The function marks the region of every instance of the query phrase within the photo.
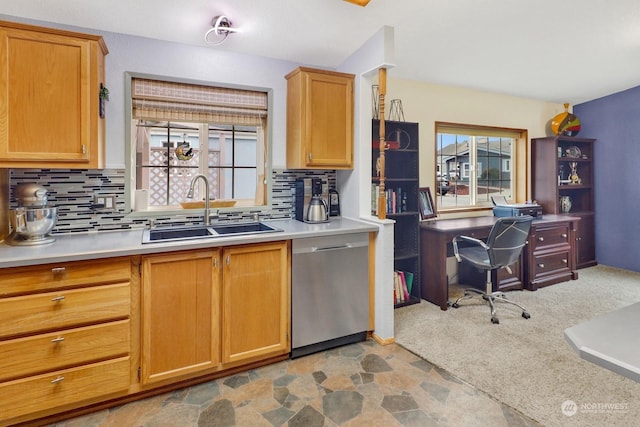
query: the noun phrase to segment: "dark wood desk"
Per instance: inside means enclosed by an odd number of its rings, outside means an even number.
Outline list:
[[[535,290],[540,287],[578,278],[576,263],[576,229],[579,218],[566,215],[546,215],[534,220],[529,235],[528,243],[523,250],[520,267],[515,270],[512,276],[500,276],[498,289],[522,289]],[[497,217],[491,216],[430,221],[421,223],[420,228],[421,262],[421,288],[422,298],[439,306],[443,310],[448,309],[449,299],[446,265],[447,257],[452,256],[451,241],[456,235],[465,235],[480,239],[486,238]]]

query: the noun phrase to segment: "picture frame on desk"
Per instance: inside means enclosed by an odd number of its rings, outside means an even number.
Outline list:
[[[435,211],[434,206],[432,195],[429,187],[421,187],[418,194],[419,198],[418,203],[420,215],[421,220],[425,220],[436,217],[437,215]]]

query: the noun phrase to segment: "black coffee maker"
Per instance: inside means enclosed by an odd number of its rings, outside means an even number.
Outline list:
[[[327,194],[323,189],[322,179],[318,178],[300,178],[296,180],[295,209],[295,219],[299,221],[310,223],[320,223],[329,221],[329,210],[327,204]]]

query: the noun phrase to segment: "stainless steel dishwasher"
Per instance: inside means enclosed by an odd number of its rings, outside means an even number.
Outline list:
[[[368,327],[369,311],[368,246],[368,233],[347,234],[298,239],[294,239],[292,245],[292,348],[291,357],[298,357],[341,345],[365,340]]]

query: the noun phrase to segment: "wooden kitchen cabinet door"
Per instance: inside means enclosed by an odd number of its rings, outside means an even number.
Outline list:
[[[220,333],[219,250],[202,250],[147,256],[143,258],[142,285],[142,382],[146,384],[218,367],[220,359]]]
[[[353,157],[354,75],[300,67],[286,76],[287,82],[287,167],[294,169],[353,169]]]
[[[290,351],[290,259],[288,242],[273,242],[264,244],[240,246],[225,248],[222,255],[223,273],[222,362],[225,364],[286,354]]]
[[[104,166],[104,119],[99,116],[99,99],[100,87],[104,82],[104,57],[108,52],[102,38],[97,36],[0,21],[0,44],[4,47],[0,51],[0,107],[0,167],[100,168]]]

